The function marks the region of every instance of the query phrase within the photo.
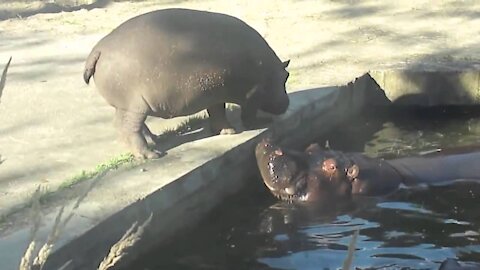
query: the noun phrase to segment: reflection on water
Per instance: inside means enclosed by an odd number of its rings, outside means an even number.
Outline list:
[[[438,149],[455,146],[474,145],[480,145],[479,137],[480,133],[480,114],[479,109],[439,109],[432,110],[419,109],[406,111],[402,110],[388,111],[376,113],[375,117],[367,115],[353,119],[341,125],[338,131],[320,138],[319,143],[329,140],[329,146],[336,150],[364,152],[370,156],[390,158],[428,152]]]
[[[155,250],[137,262],[130,269],[325,269],[340,269],[347,254],[349,242],[355,230],[360,229],[353,264],[357,269],[438,269],[439,263],[447,258],[457,258],[464,261],[480,262],[480,213],[479,209],[480,183],[457,183],[451,186],[441,186],[415,190],[401,190],[386,198],[356,198],[352,201],[337,202],[333,205],[296,205],[277,201],[268,193],[258,178],[251,187],[230,199],[193,232],[179,238],[173,245]],[[328,140],[331,148],[348,151],[361,151],[373,156],[391,157],[408,155],[456,145],[476,144],[480,134],[480,118],[463,117],[448,119],[437,119],[428,115],[415,121],[404,117],[384,119],[354,120],[332,134],[319,139],[322,144]]]

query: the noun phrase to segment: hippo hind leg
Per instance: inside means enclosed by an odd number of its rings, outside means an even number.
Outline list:
[[[226,116],[225,103],[219,103],[221,104],[216,104],[206,109],[209,115],[209,119],[212,133],[217,134],[226,135],[231,134],[235,134],[236,132],[235,130],[228,121]]]
[[[145,127],[151,135],[151,133],[146,126],[144,122],[146,118],[146,114],[132,112],[118,109],[116,111],[115,123],[120,133],[121,138],[125,141],[132,151],[135,156],[141,158],[152,159],[157,158],[161,155],[153,151],[148,148],[146,140],[144,136]]]

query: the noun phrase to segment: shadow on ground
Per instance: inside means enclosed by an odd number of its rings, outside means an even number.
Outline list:
[[[0,10],[0,20],[4,20],[14,18],[24,18],[39,14],[46,13],[53,13],[68,12],[77,11],[83,9],[89,10],[97,8],[102,8],[107,6],[112,0],[98,0],[93,3],[89,4],[84,4],[76,6],[72,6],[62,5],[54,3],[46,3],[38,8],[30,10],[17,9],[5,10],[6,9]]]
[[[68,3],[72,1],[64,0],[66,1],[54,1],[58,3],[41,3],[45,1],[37,1],[37,7],[32,9],[20,8],[5,9],[7,8],[0,9],[0,21],[9,19],[14,18],[25,18],[39,14],[48,14],[64,12],[71,12],[81,10],[83,9],[90,10],[97,8],[103,8],[107,7],[110,3],[115,2],[133,2],[130,0],[97,0],[92,3],[88,4],[74,4],[80,1],[73,1],[75,3]],[[188,0],[160,0],[155,2],[155,4],[162,4],[166,5],[171,4],[179,4]],[[11,0],[7,0],[6,2],[14,3],[12,2],[31,4],[28,0],[19,1]],[[141,2],[147,0],[137,0],[134,2]]]
[[[438,46],[431,42],[437,40],[447,40],[456,38],[448,31],[441,30],[415,29],[407,29],[398,32],[396,24],[405,18],[388,22],[388,17],[393,16],[404,17],[424,23],[434,17],[453,18],[467,22],[477,20],[480,16],[480,10],[473,8],[466,3],[455,2],[451,3],[445,3],[433,9],[422,6],[412,6],[413,12],[400,9],[394,2],[377,5],[373,5],[368,1],[339,1],[335,1],[337,6],[323,12],[313,11],[307,18],[311,21],[317,21],[339,20],[352,21],[353,25],[347,24],[344,29],[335,33],[331,39],[326,40],[319,38],[305,49],[292,53],[292,61],[301,63],[290,70],[295,73],[301,73],[320,68],[328,69],[338,64],[343,65],[350,62],[353,66],[357,63],[365,63],[368,69],[373,69],[377,66],[387,65],[390,63],[382,63],[383,59],[382,52],[378,52],[378,60],[371,54],[363,52],[376,46],[381,45],[387,49],[395,52],[393,62],[404,62],[411,57],[417,59],[414,63],[406,63],[410,66],[430,63],[440,60],[459,60],[472,61],[472,59],[463,59],[466,52],[477,52],[480,44],[460,44],[452,46]],[[411,55],[409,47],[415,48],[419,46],[433,47],[433,53],[425,52],[428,57],[419,58],[415,55]],[[348,46],[352,43],[359,44],[355,52],[341,47]],[[329,51],[341,51],[345,52],[340,55],[329,56]],[[324,29],[319,25],[317,36],[321,37]],[[369,17],[385,18],[385,20],[368,20]]]
[[[38,81],[43,82],[63,76],[75,75],[80,79],[81,70],[77,71],[74,68],[84,62],[84,57],[74,56],[63,56],[59,57],[55,56],[56,57],[44,57],[36,60],[31,59],[21,62],[12,64],[12,69],[9,73],[9,78],[16,81],[22,81],[27,82]]]

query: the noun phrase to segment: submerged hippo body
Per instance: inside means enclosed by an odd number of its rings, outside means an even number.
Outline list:
[[[275,196],[285,200],[294,201],[314,201],[326,199],[336,199],[340,197],[348,197],[354,194],[370,196],[377,196],[386,195],[395,191],[402,185],[411,186],[422,184],[440,184],[452,182],[458,180],[469,180],[480,181],[480,152],[469,150],[448,152],[429,155],[386,160],[373,158],[357,153],[345,153],[330,150],[324,151],[316,144],[310,146],[303,152],[297,152],[282,149],[274,144],[268,138],[258,144],[256,148],[257,163],[265,184]]]
[[[102,39],[92,50],[86,61],[84,79],[87,84],[92,76],[99,91],[109,104],[116,108],[116,120],[120,125],[120,130],[135,154],[149,158],[158,157],[155,152],[148,150],[144,136],[154,137],[143,122],[147,116],[166,118],[189,115],[205,109],[209,112],[212,131],[216,133],[230,134],[235,132],[225,117],[225,102],[240,104],[242,108],[241,117],[245,126],[249,127],[253,124],[258,109],[275,114],[283,114],[290,103],[284,87],[289,74],[285,69],[290,61],[282,62],[259,33],[239,19],[223,14],[183,9],[167,9],[150,12],[133,18],[123,23]]]
[[[460,263],[453,259],[446,259],[441,265],[439,268],[439,270],[480,270],[480,263],[464,263],[460,264]]]

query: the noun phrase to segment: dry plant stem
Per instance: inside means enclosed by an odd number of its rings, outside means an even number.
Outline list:
[[[347,257],[344,262],[342,268],[342,270],[350,270],[352,264],[354,252],[355,252],[357,237],[358,239],[359,229],[356,229],[353,235],[348,248],[348,253]]]
[[[30,213],[31,217],[32,227],[30,233],[30,243],[27,248],[21,260],[19,268],[21,270],[32,270],[34,252],[36,245],[35,238],[40,226],[41,221],[40,210],[40,206],[39,199],[43,190],[41,186],[38,186],[36,190],[32,196],[32,205]]]
[[[5,67],[4,68],[0,81],[0,100],[5,86],[7,73],[10,63],[12,59],[12,57],[11,56]]]
[[[39,251],[33,263],[33,265],[39,266],[40,269],[42,269],[48,257],[49,256],[55,242],[60,234],[59,224],[60,224],[64,209],[64,206],[62,206],[59,212],[56,217],[52,230],[46,242]]]
[[[69,269],[69,267],[72,262],[72,260],[67,261],[63,266],[62,266],[57,270],[64,270]]]
[[[32,268],[32,261],[33,253],[35,249],[35,241],[31,241],[26,250],[23,257],[21,259],[19,270],[31,270]]]
[[[128,253],[127,250],[128,249],[136,244],[140,239],[146,227],[152,221],[153,214],[151,214],[147,220],[141,225],[138,228],[135,233],[134,231],[137,227],[137,222],[133,223],[132,225],[122,237],[119,241],[112,246],[109,253],[99,265],[98,270],[105,270],[109,269],[114,266],[117,262],[121,260],[122,257]]]
[[[41,222],[40,211],[40,197],[43,189],[39,186],[35,192],[32,199],[31,217],[33,225],[30,234],[30,243],[21,261],[19,268],[21,270],[31,270],[42,269],[53,248],[54,245],[70,220],[73,216],[75,211],[93,188],[98,179],[104,176],[108,172],[105,171],[95,177],[87,189],[81,194],[72,208],[69,215],[62,221],[62,217],[66,206],[61,207],[55,219],[53,227],[45,244],[42,246],[33,260],[32,259],[36,245],[35,239]],[[70,265],[71,261],[67,261],[60,269],[65,269]]]
[[[73,216],[75,211],[93,188],[98,179],[104,176],[107,172],[105,171],[94,178],[88,188],[81,194],[72,208],[69,215],[62,221],[62,217],[64,212],[65,206],[61,207],[57,215],[51,232],[48,238],[46,243],[43,245],[33,263],[34,266],[38,266],[41,270],[52,250],[54,245],[57,241],[61,234],[64,230],[66,226]]]

